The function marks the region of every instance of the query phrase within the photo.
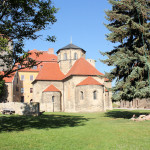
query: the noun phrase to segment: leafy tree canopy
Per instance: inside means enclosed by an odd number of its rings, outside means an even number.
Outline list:
[[[105,73],[108,79],[112,80],[116,79],[116,84],[114,88],[112,88],[113,93],[113,100],[127,100],[131,101],[135,98],[146,98],[150,97],[149,73],[150,63],[150,31],[150,1],[146,0],[109,0],[109,3],[112,4],[112,10],[106,11],[106,18],[110,23],[105,25],[110,31],[110,33],[106,35],[108,40],[117,45],[110,52],[101,53],[109,58],[101,61],[110,66],[115,67],[109,73]]]
[[[52,3],[51,0],[0,0],[0,55],[0,61],[3,66],[2,62],[4,63],[7,69],[3,70],[5,71],[4,75],[0,75],[1,79],[0,80],[6,76],[9,76],[12,72],[16,71],[15,67],[16,63],[19,63],[23,68],[30,67],[36,64],[36,62],[32,60],[28,61],[29,62],[26,61],[29,55],[30,54],[26,53],[23,49],[24,45],[24,40],[26,39],[30,39],[34,40],[36,39],[40,36],[37,32],[46,29],[50,25],[56,22],[55,13],[59,10],[55,8]],[[54,36],[50,36],[48,35],[46,40],[54,42],[55,41],[55,37]]]

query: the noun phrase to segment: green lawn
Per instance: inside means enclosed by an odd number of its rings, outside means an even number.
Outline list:
[[[150,150],[150,121],[136,122],[129,120],[132,116],[134,114],[138,115],[146,113],[150,113],[150,111],[132,111],[115,110],[104,113],[83,113],[85,114],[77,113],[46,113],[38,117],[11,115],[13,116],[5,115],[0,115],[0,150]]]

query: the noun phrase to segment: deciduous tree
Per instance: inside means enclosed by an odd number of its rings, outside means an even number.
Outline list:
[[[30,39],[34,40],[38,38],[40,36],[38,31],[44,30],[51,25],[56,22],[55,14],[57,10],[52,3],[51,0],[0,0],[0,60],[6,65],[6,69],[4,71],[4,75],[0,75],[0,80],[1,80],[5,77],[9,76],[12,72],[16,71],[15,65],[19,63],[23,68],[30,67],[31,67],[37,63],[33,60],[27,61],[29,55],[28,53],[24,51],[23,46],[24,48],[24,40],[26,39]],[[56,37],[48,35],[46,39],[46,40],[54,42]]]

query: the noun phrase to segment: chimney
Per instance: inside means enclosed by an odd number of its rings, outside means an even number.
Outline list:
[[[54,48],[49,48],[48,50],[48,54],[54,54]]]
[[[95,67],[95,63],[96,61],[92,59],[87,59],[88,62]]]

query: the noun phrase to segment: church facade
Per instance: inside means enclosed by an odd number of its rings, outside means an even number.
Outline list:
[[[73,44],[70,44],[62,48],[57,51],[57,55],[58,56],[54,55],[54,49],[49,49],[49,51],[39,51],[35,49],[30,51],[30,58],[40,62],[38,66],[33,66],[33,68],[20,70],[13,75],[12,79],[7,82],[9,78],[5,78],[6,85],[8,90],[10,86],[14,88],[11,89],[12,97],[9,92],[8,96],[12,98],[8,101],[27,102],[39,102],[41,111],[54,112],[89,112],[104,111],[108,109],[112,109],[112,104],[111,97],[112,93],[107,89],[111,88],[111,82],[107,79],[106,79],[104,75],[95,68],[95,61],[91,59],[86,59],[86,51],[83,49]],[[41,53],[37,58],[36,53]]]

